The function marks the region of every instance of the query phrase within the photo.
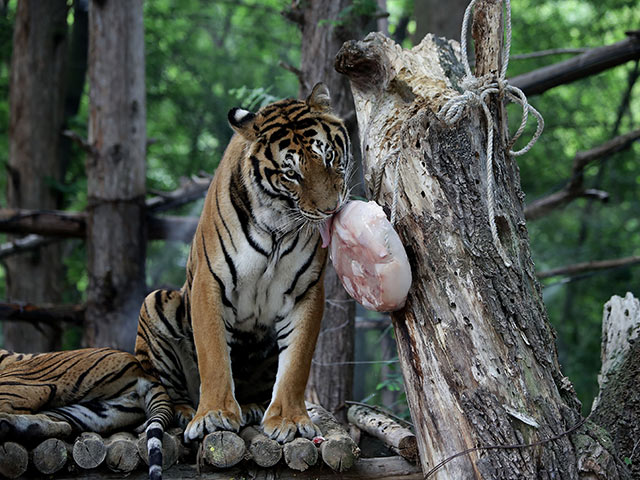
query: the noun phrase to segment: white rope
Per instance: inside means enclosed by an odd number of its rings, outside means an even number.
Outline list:
[[[463,93],[448,100],[438,113],[438,117],[448,125],[453,125],[461,118],[467,106],[482,107],[487,123],[487,150],[486,154],[487,186],[487,205],[490,229],[494,244],[507,267],[512,265],[499,239],[495,219],[495,212],[493,166],[493,118],[487,104],[488,95],[496,94],[521,106],[523,112],[519,128],[509,141],[507,148],[509,155],[519,156],[528,152],[536,142],[542,132],[544,125],[544,121],[540,113],[528,103],[525,95],[519,88],[508,84],[506,79],[511,43],[511,11],[510,0],[505,0],[506,8],[505,31],[506,35],[505,46],[503,50],[501,73],[498,78],[487,75],[480,78],[473,76],[468,62],[467,47],[467,33],[472,10],[477,0],[471,0],[465,12],[463,22],[461,34],[461,52],[465,75],[461,82]],[[523,132],[530,112],[537,120],[537,129],[530,141],[521,150],[513,151],[512,147]]]

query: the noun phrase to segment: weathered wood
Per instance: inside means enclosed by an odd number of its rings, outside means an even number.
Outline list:
[[[352,405],[349,409],[347,413],[349,421],[369,434],[381,440],[395,452],[410,461],[414,462],[418,459],[417,441],[415,435],[408,429],[402,426],[390,417],[368,407],[360,405]]]
[[[342,472],[351,468],[359,456],[360,452],[358,446],[349,435],[345,428],[327,411],[323,408],[317,405],[307,404],[307,409],[311,419],[314,424],[319,427],[325,440],[320,445],[320,451],[324,462],[335,471]]]
[[[9,113],[8,158],[2,175],[6,178],[6,205],[12,208],[58,208],[61,195],[52,185],[63,178],[60,155],[61,138],[59,134],[63,124],[65,99],[65,80],[68,51],[67,46],[67,24],[68,4],[67,0],[51,0],[44,2],[21,2],[16,6],[9,85]],[[56,303],[61,302],[63,268],[60,244],[51,244],[26,254],[11,257],[6,260],[6,299],[11,302]],[[21,352],[51,351],[60,348],[60,332],[48,325],[20,325],[13,323],[3,323],[4,348]]]
[[[0,475],[11,479],[16,478],[26,472],[29,460],[29,454],[26,448],[17,443],[8,441],[0,445]]]
[[[77,465],[84,469],[92,469],[98,467],[106,459],[107,449],[104,439],[98,434],[93,432],[83,432],[74,442],[72,454],[73,455],[73,459]]]
[[[89,11],[89,142],[95,153],[87,157],[86,165],[88,205],[87,230],[87,258],[88,278],[86,319],[83,331],[83,345],[88,346],[108,346],[133,352],[137,323],[137,312],[145,296],[146,216],[144,200],[146,192],[146,111],[143,6],[142,0],[129,0],[125,9],[119,3],[91,0]]]
[[[554,87],[572,82],[598,73],[626,62],[640,58],[640,39],[637,35],[633,35],[628,38],[619,42],[609,45],[592,49],[582,54],[565,61],[560,62],[511,78],[508,82],[522,90],[527,95],[533,95],[540,94]]]
[[[183,452],[183,446],[180,438],[173,433],[164,431],[163,435],[162,444],[163,455],[162,458],[162,466],[163,470],[167,470],[178,461]],[[146,433],[142,432],[138,437],[137,442],[137,450],[140,457],[145,464],[149,465]]]
[[[351,470],[341,473],[338,478],[335,473],[323,466],[312,467],[303,472],[284,469],[277,469],[277,479],[282,480],[334,480],[338,479],[343,480],[421,480],[422,476],[419,467],[411,464],[401,457],[388,457],[377,459],[360,459]],[[203,471],[199,473],[196,466],[184,464],[175,466],[163,473],[163,480],[185,480],[189,479],[210,480],[228,480],[234,478],[247,478],[247,467],[236,467],[220,472],[207,472]],[[111,480],[122,479],[122,474],[95,471],[76,475],[56,476],[57,480]],[[127,480],[148,480],[148,473],[140,471],[128,475]],[[255,471],[256,479],[263,480],[273,477],[273,470]]]
[[[501,125],[495,122],[493,172],[497,231],[512,265],[507,267],[493,243],[487,214],[486,123],[481,109],[469,107],[458,124],[449,128],[435,116],[448,99],[458,94],[463,70],[456,55],[457,45],[429,35],[409,52],[379,34],[370,34],[361,42],[347,42],[336,58],[336,67],[351,79],[362,144],[365,178],[371,196],[379,174],[383,174],[378,202],[390,207],[394,194],[394,165],[398,161],[397,219],[395,226],[405,246],[412,267],[413,283],[404,309],[392,315],[410,409],[416,431],[421,463],[425,471],[451,456],[470,447],[527,443],[566,431],[581,421],[579,402],[568,379],[560,372],[554,341],[531,260],[516,162],[505,156]],[[433,474],[434,479],[469,478],[539,478],[546,474],[569,480],[589,472],[578,471],[575,445],[565,436],[536,449],[494,449],[458,457]],[[618,468],[609,464],[604,467],[610,479],[619,478]],[[589,443],[592,452],[601,446],[595,434]],[[592,465],[601,465],[594,455]]]
[[[625,297],[613,296],[604,306],[602,326],[602,346],[601,350],[602,366],[598,378],[600,389],[597,397],[594,401],[589,419],[609,432],[619,461],[624,463],[628,459],[632,478],[640,478],[640,463],[638,459],[640,432],[640,392],[638,388],[640,381],[640,301],[628,292]]]
[[[318,457],[318,452],[316,447],[311,440],[303,438],[297,438],[292,441],[285,444],[283,448],[283,452],[286,465],[291,469],[302,472],[306,470],[317,463]]]
[[[22,234],[37,234],[47,236],[53,236],[75,238],[86,238],[86,224],[87,216],[85,212],[72,212],[52,210],[0,209],[0,232]],[[168,216],[157,217],[149,216],[146,223],[148,238],[153,239],[178,240],[190,242],[197,226],[198,218],[194,217]]]
[[[271,467],[277,464],[282,457],[282,445],[258,431],[255,427],[250,426],[240,431],[240,437],[245,441],[247,449],[251,455],[252,460],[259,466],[265,468]]]
[[[106,440],[105,444],[107,448],[105,463],[111,471],[122,473],[130,473],[137,469],[140,463],[140,457],[138,453],[137,440],[133,434],[126,432],[119,432],[111,436]]]
[[[0,318],[4,320],[23,321],[37,323],[47,323],[59,327],[59,323],[63,322],[78,325],[83,324],[84,314],[84,305],[39,305],[8,303],[0,303]]]
[[[246,452],[245,442],[235,433],[228,431],[216,431],[205,436],[201,444],[198,456],[203,459],[206,463],[218,468],[226,468],[231,467],[243,460]]]
[[[49,475],[60,471],[71,457],[71,447],[60,439],[50,438],[45,440],[32,450],[30,454],[31,463],[37,471],[45,475]]]

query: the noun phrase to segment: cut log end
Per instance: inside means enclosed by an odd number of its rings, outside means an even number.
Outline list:
[[[284,445],[283,450],[285,462],[289,468],[299,471],[304,471],[317,463],[318,457],[318,451],[312,441],[304,438],[297,438],[290,442]]]
[[[28,452],[23,446],[13,442],[5,442],[0,447],[0,475],[11,479],[19,477],[27,471],[29,457]]]
[[[163,470],[167,470],[178,461],[180,454],[181,456],[182,446],[180,439],[173,434],[172,433],[164,432],[162,442],[163,459],[162,464]],[[137,449],[140,457],[147,466],[149,463],[146,434],[144,432],[139,435],[137,442]]]
[[[253,460],[259,467],[268,468],[277,464],[282,457],[283,448],[281,444],[258,431],[255,427],[246,427],[240,434],[241,438],[245,441],[248,450]]]
[[[32,462],[35,469],[42,474],[49,475],[53,474],[61,470],[66,464],[69,457],[68,446],[60,439],[51,438],[46,440],[41,443],[31,452]]]
[[[92,469],[98,467],[106,459],[107,449],[104,439],[99,434],[90,432],[85,432],[80,435],[74,443],[72,453],[75,463],[83,469]]]
[[[245,458],[246,449],[245,442],[237,434],[227,431],[220,431],[211,433],[204,437],[200,449],[199,457],[209,464],[217,468],[227,468],[235,465]]]
[[[133,434],[123,432],[112,435],[106,442],[107,450],[105,462],[108,468],[112,471],[120,473],[129,473],[137,469],[140,463],[140,458],[137,452],[137,439]]]

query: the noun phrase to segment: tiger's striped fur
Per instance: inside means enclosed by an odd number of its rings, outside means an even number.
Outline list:
[[[324,293],[322,285],[327,252],[322,248],[318,229],[347,199],[347,176],[351,161],[350,141],[343,122],[331,114],[329,93],[324,85],[318,84],[306,101],[283,100],[265,107],[255,114],[241,109],[232,109],[229,120],[236,133],[230,141],[209,189],[187,262],[186,283],[180,291],[155,291],[147,297],[140,312],[136,354],[142,365],[164,384],[174,404],[174,414],[185,428],[185,440],[192,440],[217,429],[238,430],[241,425],[261,421],[264,432],[281,442],[290,441],[297,433],[313,438],[318,432],[306,412],[304,394],[312,357],[323,313]]]
[[[21,354],[0,350],[0,440],[9,437],[16,437],[31,441],[41,438],[62,437],[75,433],[87,431],[102,433],[138,426],[146,421],[146,428],[151,480],[161,480],[162,450],[162,435],[172,418],[172,409],[170,399],[163,385],[143,370],[137,359],[129,353],[107,348],[89,348],[80,350],[33,354]]]

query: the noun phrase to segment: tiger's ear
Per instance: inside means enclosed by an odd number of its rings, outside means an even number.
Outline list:
[[[331,111],[331,99],[329,91],[327,87],[324,83],[317,83],[313,88],[310,94],[306,100],[307,105],[313,110],[324,112],[328,112]]]
[[[253,127],[255,123],[256,118],[255,114],[247,110],[236,107],[229,111],[228,116],[228,120],[233,130],[249,140],[255,139],[256,133]]]

